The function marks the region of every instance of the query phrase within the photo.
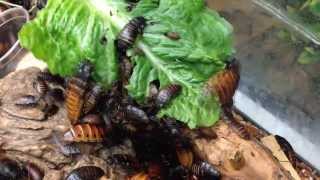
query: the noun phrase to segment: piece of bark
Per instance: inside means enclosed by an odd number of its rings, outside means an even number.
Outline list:
[[[282,151],[280,146],[277,141],[274,137],[273,135],[262,138],[261,140],[264,145],[270,149],[273,154],[279,161],[282,166],[288,171],[289,171],[292,176],[295,180],[299,180],[301,179],[296,171],[283,151]]]
[[[256,140],[244,140],[229,127],[229,124],[222,120],[221,120],[212,128],[216,133],[218,137],[215,139],[209,140],[202,138],[193,139],[194,144],[194,148],[199,156],[217,167],[221,171],[223,179],[252,180],[278,180],[293,179],[290,174],[286,172],[279,162],[275,159],[270,151],[260,143]],[[235,168],[230,162],[230,158],[234,156],[237,152],[241,152],[243,156],[243,160],[239,163],[245,163],[239,167],[241,168]]]

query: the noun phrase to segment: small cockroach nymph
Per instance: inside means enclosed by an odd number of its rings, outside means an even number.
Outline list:
[[[124,154],[115,154],[107,158],[107,163],[112,166],[120,166],[125,169],[130,169],[137,170],[141,168],[141,166],[137,159],[130,155]]]
[[[69,131],[64,134],[64,139],[65,141],[74,142],[102,142],[104,139],[106,134],[105,133],[105,129],[102,127],[90,124],[80,124],[73,126]]]
[[[172,40],[179,40],[180,38],[180,37],[179,33],[175,32],[168,32],[164,34],[166,35],[165,36]]]
[[[28,175],[27,176],[33,180],[42,180],[44,176],[44,175],[43,171],[39,169],[40,168],[35,165],[36,164],[31,163],[27,163],[25,166],[26,170]]]
[[[127,105],[125,108],[125,112],[126,118],[137,121],[143,123],[148,123],[149,121],[149,119],[146,113],[141,109],[132,105]]]
[[[105,173],[101,168],[94,166],[85,166],[75,169],[69,173],[69,174],[66,178],[66,180],[93,180],[98,179],[104,175]]]
[[[168,86],[162,89],[161,89],[156,98],[156,105],[159,107],[163,107],[167,104],[182,91],[182,87],[180,85],[176,84],[172,84]]]
[[[39,104],[39,100],[41,100],[37,97],[33,95],[26,95],[22,96],[15,101],[15,105],[21,107],[26,108],[30,107],[31,108],[37,107]]]
[[[149,173],[147,173],[143,171],[141,172],[139,172],[134,174],[127,177],[126,180],[151,180],[148,174]]]
[[[63,144],[59,139],[57,133],[54,132],[52,136],[53,140],[53,141],[59,148],[60,152],[66,156],[70,156],[77,155],[81,153],[80,148],[76,145],[78,144],[73,143],[67,144]]]
[[[93,65],[87,60],[86,60],[81,63],[80,64],[78,71],[78,73],[76,77],[77,77],[83,80],[84,81],[88,81],[91,75],[91,73],[93,70]]]
[[[206,162],[200,162],[196,163],[191,166],[191,170],[192,174],[193,174],[200,178],[204,178],[214,180],[219,180],[221,176],[219,171],[212,165]]]
[[[45,70],[38,73],[34,82],[33,81],[33,86],[41,96],[45,95],[48,91],[50,87],[50,84],[57,85],[61,87],[65,86],[64,85],[64,79],[61,77],[56,75],[52,75],[49,71],[48,69]]]
[[[117,49],[120,54],[125,55],[126,52],[134,43],[139,34],[143,34],[142,33],[146,25],[146,20],[145,18],[140,16],[141,17],[136,17],[129,21],[121,31],[117,38],[116,43]]]
[[[130,76],[131,77],[133,66],[130,61],[129,57],[125,56],[121,56],[123,57],[120,57],[120,61],[121,75],[122,82],[125,86],[126,85],[129,83]]]
[[[239,63],[234,58],[232,61],[227,64],[226,69],[219,72],[212,78],[208,80],[208,89],[214,91],[218,96],[222,107],[228,106],[232,106],[233,104],[233,97],[238,86],[240,78],[239,69]]]
[[[90,112],[96,105],[101,95],[102,91],[102,87],[98,85],[94,86],[88,93],[87,92],[84,98],[83,113],[84,114],[86,114]]]

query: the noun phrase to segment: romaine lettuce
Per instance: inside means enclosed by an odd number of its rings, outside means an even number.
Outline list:
[[[22,46],[32,51],[36,57],[45,61],[52,72],[64,76],[69,76],[73,74],[77,66],[82,60],[87,59],[97,66],[93,75],[95,80],[107,88],[117,79],[118,69],[117,56],[114,41],[120,31],[131,18],[138,16],[143,16],[148,20],[148,24],[142,36],[136,42],[134,47],[142,50],[143,54],[133,53],[134,70],[128,86],[129,94],[139,102],[143,102],[148,95],[149,89],[149,83],[155,80],[159,80],[161,88],[172,83],[177,83],[183,86],[182,93],[159,112],[159,116],[168,115],[186,123],[192,128],[199,126],[212,126],[219,118],[220,106],[216,95],[205,93],[204,86],[207,80],[213,75],[224,68],[226,60],[233,54],[232,39],[232,27],[215,12],[206,8],[203,0],[140,0],[131,13],[127,9],[128,3],[124,0],[49,0],[47,7],[38,14],[37,18],[25,25],[19,35]],[[164,35],[168,32],[178,33],[181,38],[177,40],[172,40]]]

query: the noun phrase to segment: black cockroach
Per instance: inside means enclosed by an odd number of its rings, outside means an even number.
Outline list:
[[[129,169],[137,170],[141,168],[141,166],[137,159],[132,156],[125,154],[115,154],[107,158],[107,163],[112,166],[121,166],[122,168]]]
[[[196,175],[197,177],[201,177],[202,179],[219,180],[221,177],[221,175],[219,171],[212,165],[206,162],[202,161],[203,162],[199,162],[192,165],[190,169],[191,169],[192,174]]]
[[[31,178],[33,180],[42,180],[44,176],[44,175],[43,171],[39,169],[40,168],[35,165],[36,164],[31,163],[27,163],[25,166],[26,170],[28,174],[28,178]]]
[[[177,167],[170,169],[169,174],[169,175],[168,179],[173,180],[189,180],[189,170],[185,167],[181,166],[177,166]]]
[[[292,146],[291,145],[285,138],[278,135],[275,135],[275,138],[278,143],[283,151],[285,153],[289,160],[295,168],[297,162],[295,161],[297,161],[296,154]]]
[[[157,97],[156,98],[156,104],[158,107],[162,107],[169,103],[171,99],[172,100],[175,97],[181,92],[182,88],[180,85],[176,84],[172,84],[168,86],[160,90],[160,91]]]
[[[70,172],[66,179],[67,180],[94,180],[98,179],[104,175],[105,174],[103,170],[101,168],[94,166],[82,166],[84,167],[77,168]]]
[[[139,34],[143,34],[142,33],[146,25],[146,20],[145,18],[140,16],[141,17],[136,17],[129,21],[121,31],[118,36],[116,42],[117,49],[120,54],[125,55],[126,52],[134,43]]]
[[[93,70],[93,65],[87,60],[86,60],[81,63],[80,64],[77,75],[77,77],[85,81],[88,81],[91,75],[91,73]]]
[[[25,169],[22,168],[17,162],[10,159],[5,158],[1,158],[3,159],[0,159],[0,178],[4,180],[14,180],[19,179],[26,175]]]
[[[149,122],[149,119],[146,113],[141,109],[135,106],[131,105],[127,105],[125,108],[125,112],[126,118],[138,121],[138,122],[147,123]]]
[[[96,105],[101,95],[102,91],[102,87],[98,85],[94,86],[88,93],[87,92],[84,98],[83,113],[86,114],[90,112]]]
[[[120,57],[120,63],[121,73],[121,77],[123,85],[127,85],[129,80],[132,73],[133,66],[132,65],[130,61],[129,57],[125,56],[121,56],[123,57]]]
[[[35,107],[39,105],[39,98],[33,95],[25,95],[23,96],[22,96],[15,101],[15,105],[18,106],[26,108],[27,107]]]
[[[174,40],[179,40],[180,38],[180,37],[179,33],[175,32],[167,32],[166,34],[165,32],[165,37],[166,35],[169,39]]]

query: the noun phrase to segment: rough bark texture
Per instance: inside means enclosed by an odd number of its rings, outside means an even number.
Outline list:
[[[104,160],[108,155],[123,151],[128,152],[130,144],[115,148],[110,149],[104,148],[96,144],[94,145],[98,151],[75,158],[67,157],[60,153],[58,147],[52,141],[52,134],[54,131],[61,134],[69,128],[69,121],[67,120],[64,108],[60,108],[58,113],[47,119],[43,119],[44,115],[38,108],[23,109],[19,108],[14,105],[15,100],[22,95],[29,94],[38,95],[32,86],[32,80],[40,69],[34,68],[27,69],[12,73],[0,81],[0,96],[1,100],[0,113],[0,143],[1,147],[5,152],[6,156],[24,162],[32,162],[40,167],[45,173],[45,179],[60,179],[66,176],[68,172],[75,168],[86,165],[95,165],[100,167],[110,176],[110,170]],[[281,179],[291,179],[288,175],[274,158],[269,151],[256,141],[248,141],[240,138],[225,121],[220,121],[213,129],[219,137],[211,140],[199,139],[194,139],[195,148],[200,155],[202,157],[218,167],[223,174],[223,179],[257,179],[261,180],[268,179],[272,180]],[[236,154],[241,158],[236,160],[236,165],[231,166],[229,159],[233,158]],[[114,180],[119,178],[111,177]]]

